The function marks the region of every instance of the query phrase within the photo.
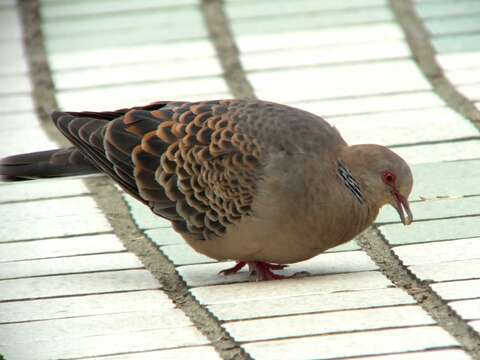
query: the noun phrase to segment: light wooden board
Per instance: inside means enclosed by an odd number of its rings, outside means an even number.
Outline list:
[[[111,234],[95,235],[72,237],[47,239],[36,241],[17,242],[0,244],[0,263],[10,261],[29,260],[47,258],[67,257],[75,255],[85,255],[90,254],[119,252],[126,251],[125,248],[115,235]]]
[[[447,347],[457,345],[456,341],[442,329],[438,327],[418,327],[409,328],[362,332],[323,336],[316,336],[297,339],[276,340],[246,344],[245,348],[253,357],[268,360],[281,358],[286,360],[293,359],[298,360],[316,358],[331,359],[345,357],[352,357],[364,355],[384,354],[388,353],[414,351]]]
[[[0,323],[24,322],[53,319],[85,317],[89,317],[94,315],[126,313],[131,312],[151,311],[151,312],[173,308],[175,306],[164,292],[156,290],[142,290],[144,291],[116,292],[116,293],[42,299],[7,302],[0,303]]]
[[[105,271],[135,269],[142,269],[143,265],[137,257],[131,253],[123,252],[125,253],[105,254],[100,254],[44,259],[23,261],[3,262],[0,271],[0,280],[5,279],[44,276],[51,275],[70,274]]]
[[[145,270],[127,270],[123,271],[119,271],[79,274],[51,276],[0,281],[0,300],[15,300],[78,295],[124,291],[152,289],[157,289],[161,286],[149,271]]]

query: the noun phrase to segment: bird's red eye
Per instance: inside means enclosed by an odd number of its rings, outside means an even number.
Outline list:
[[[383,173],[383,179],[386,184],[394,184],[396,179],[395,176],[391,172],[387,171]]]

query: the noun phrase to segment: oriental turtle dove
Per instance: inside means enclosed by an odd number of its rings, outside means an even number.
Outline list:
[[[158,102],[146,106],[107,112],[56,112],[51,115],[56,126],[74,147],[12,156],[1,160],[0,171],[3,179],[9,181],[78,175],[102,172],[108,175],[128,193],[146,205],[156,214],[171,221],[174,229],[197,251],[217,260],[237,260],[237,266],[222,272],[228,275],[248,264],[259,280],[281,278],[271,270],[281,269],[286,264],[308,259],[330,248],[351,240],[372,223],[383,205],[390,204],[397,210],[403,223],[410,224],[412,217],[407,200],[412,188],[412,174],[406,162],[386,147],[369,144],[348,146],[336,129],[316,115],[288,106],[256,100],[220,100],[200,102]]]

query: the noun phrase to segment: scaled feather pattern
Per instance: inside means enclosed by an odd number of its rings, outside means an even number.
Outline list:
[[[1,160],[0,175],[8,181],[79,175],[100,172],[106,173],[128,193],[151,208],[154,213],[171,221],[173,226],[195,250],[216,259],[231,259],[250,266],[260,279],[273,279],[271,269],[282,269],[279,265],[308,259],[334,246],[350,240],[373,222],[380,208],[389,203],[397,209],[404,224],[412,221],[407,199],[413,182],[409,166],[397,155],[380,145],[360,145],[348,146],[336,129],[316,115],[288,106],[256,100],[217,100],[201,102],[158,102],[142,107],[105,112],[56,112],[51,114],[56,126],[75,147],[12,156]]]

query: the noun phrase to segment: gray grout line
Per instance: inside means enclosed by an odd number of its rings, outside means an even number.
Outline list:
[[[19,8],[21,21],[23,28],[23,40],[26,56],[28,63],[30,76],[32,83],[32,96],[34,104],[34,110],[37,115],[48,138],[62,147],[71,146],[65,137],[59,136],[59,134],[50,118],[50,113],[58,109],[58,104],[55,97],[55,89],[46,52],[43,41],[44,41],[41,25],[41,19],[38,0],[28,1],[18,0],[17,5]]]
[[[434,292],[427,282],[420,280],[409,268],[405,266],[401,260],[393,251],[389,243],[374,226],[357,238],[357,242],[367,254],[379,267],[381,272],[391,280],[394,285],[402,289],[415,299],[418,303],[436,322],[440,326],[456,339],[464,350],[475,360],[480,360],[480,337],[463,318],[456,313],[436,292]]]
[[[166,293],[178,309],[182,310],[192,322],[194,326],[202,332],[211,343],[223,359],[249,360],[250,358],[226,332],[208,310],[200,305],[198,301],[192,296],[185,283],[176,271],[175,267],[157,247],[134,223],[122,195],[110,181],[104,177],[83,179],[98,206],[103,212],[113,228],[116,235],[121,241],[127,250],[135,254],[161,284],[161,290]],[[50,111],[57,109],[54,86],[45,50],[40,17],[38,0],[19,1],[20,6],[25,46],[30,67],[30,72],[33,85],[33,91],[37,114],[41,120],[42,125],[48,136],[62,146],[70,145],[56,129],[49,115]]]
[[[410,0],[388,0],[398,22],[405,34],[407,42],[411,50],[413,58],[424,75],[433,87],[433,91],[445,101],[451,108],[472,121],[479,130],[480,128],[480,112],[473,102],[456,89],[455,85],[447,78],[436,58],[436,51],[431,43],[429,33],[421,19],[416,12],[414,3]]]
[[[213,43],[215,48],[224,73],[224,77],[232,94],[236,98],[256,98],[253,87],[248,79],[245,71],[241,63],[240,58],[239,51],[235,41],[235,38],[230,27],[229,20],[224,9],[222,0],[201,0],[201,9],[210,38]]]

